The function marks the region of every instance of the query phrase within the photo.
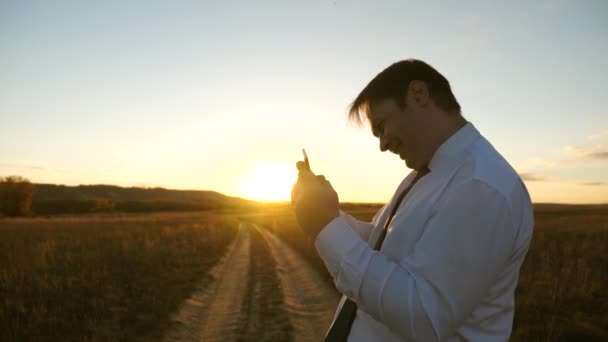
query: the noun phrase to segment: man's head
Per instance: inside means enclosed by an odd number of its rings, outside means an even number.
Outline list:
[[[379,138],[381,151],[389,150],[405,160],[407,166],[414,169],[420,169],[426,166],[439,145],[467,122],[461,115],[461,108],[452,92],[448,80],[431,66],[420,60],[408,59],[393,64],[377,75],[361,92],[350,106],[349,118],[360,124],[367,118],[371,126],[373,134]]]

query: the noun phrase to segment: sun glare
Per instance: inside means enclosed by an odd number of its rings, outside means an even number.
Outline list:
[[[249,199],[256,200],[266,200],[270,201],[283,200],[289,200],[290,196],[291,188],[297,177],[297,171],[295,167],[286,165],[278,162],[265,162],[257,165],[252,170],[244,179],[241,187],[243,196]]]

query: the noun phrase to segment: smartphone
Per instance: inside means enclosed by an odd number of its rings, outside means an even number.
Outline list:
[[[310,171],[311,170],[310,168],[309,161],[308,157],[304,148],[302,148],[302,152],[304,157],[304,161],[306,168],[306,169]]]

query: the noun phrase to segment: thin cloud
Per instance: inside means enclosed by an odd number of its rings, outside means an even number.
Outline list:
[[[539,182],[546,181],[547,179],[546,175],[530,173],[524,172],[525,173],[520,173],[520,178],[521,176],[522,180],[532,182]]]
[[[586,186],[601,186],[608,185],[608,183],[604,182],[584,182],[580,184]]]
[[[579,166],[586,161],[592,160],[599,161],[608,160],[608,146],[604,145],[597,145],[594,147],[586,148],[588,147],[565,146],[561,148],[562,158],[551,159],[547,159],[539,157],[531,157],[516,164],[516,169],[523,173],[527,173],[544,170],[568,167],[570,168]],[[588,139],[597,140],[604,138],[608,138],[608,130],[602,130],[601,132],[588,136]]]
[[[538,157],[532,157],[534,158],[529,158],[517,164],[517,169],[525,172],[528,170],[532,170],[536,169],[541,168],[547,169],[556,167],[558,163],[557,162]]]
[[[0,167],[12,168],[27,169],[41,171],[45,171],[48,169],[46,168],[41,166],[24,164],[16,163],[0,163]]]
[[[608,160],[608,146],[597,146],[593,148],[582,148],[570,146],[565,146],[562,150],[564,153],[576,156],[581,158],[599,160]]]
[[[604,130],[595,134],[588,136],[588,139],[591,140],[599,140],[603,138],[608,138],[608,129]]]

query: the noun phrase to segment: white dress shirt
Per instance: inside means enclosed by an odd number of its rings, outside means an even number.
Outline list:
[[[358,308],[348,341],[506,341],[510,337],[514,313],[514,295],[520,268],[528,249],[533,230],[533,208],[525,186],[516,172],[470,122],[440,145],[428,166],[431,172],[420,179],[403,200],[392,221],[380,251],[374,251],[372,247],[383,228],[393,202],[415,177],[416,171],[412,171],[403,181],[390,202],[377,213],[371,223],[359,221],[343,213],[327,225],[316,237],[315,246],[343,296],[338,312],[347,297],[357,303]]]

